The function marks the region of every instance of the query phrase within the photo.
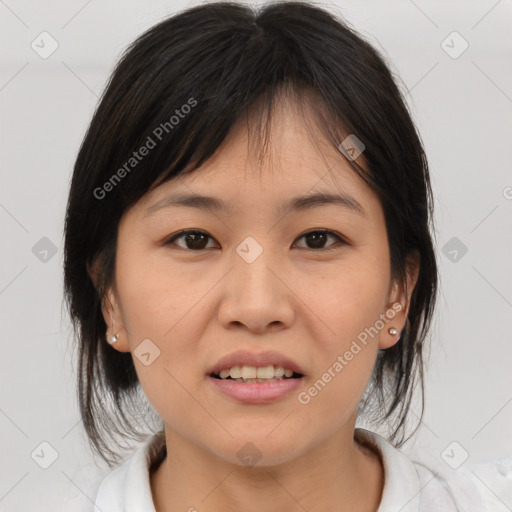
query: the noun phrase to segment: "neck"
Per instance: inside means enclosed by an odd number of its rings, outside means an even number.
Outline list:
[[[167,456],[150,477],[153,499],[157,512],[181,510],[198,510],[202,512],[231,511],[258,512],[263,509],[269,512],[292,511],[320,512],[328,509],[340,512],[376,512],[380,502],[384,481],[384,470],[378,453],[352,435],[344,437],[342,429],[321,445],[279,465],[245,467],[227,462],[182,438],[175,432],[166,428],[165,434],[167,450]]]

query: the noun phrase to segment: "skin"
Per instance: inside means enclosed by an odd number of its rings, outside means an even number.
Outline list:
[[[373,370],[378,350],[394,346],[405,324],[408,305],[417,278],[418,262],[409,268],[409,295],[391,277],[388,241],[383,211],[378,198],[337,150],[316,136],[315,143],[301,118],[286,100],[275,107],[271,139],[274,152],[262,165],[249,158],[246,124],[239,123],[215,155],[193,174],[169,181],[150,192],[123,216],[118,231],[115,287],[108,292],[103,311],[109,334],[116,332],[119,340],[114,349],[132,353],[143,339],[150,339],[161,353],[148,367],[133,355],[142,389],[164,422],[168,456],[150,477],[156,511],[304,511],[377,511],[385,477],[379,456],[353,439],[357,407]],[[223,356],[238,349],[277,350],[296,361],[307,373],[301,391],[307,390],[348,349],[356,336],[390,310],[397,314],[307,405],[297,401],[297,392],[269,404],[241,404],[215,390],[207,381],[208,370]],[[276,212],[287,199],[314,191],[343,191],[357,200],[365,209],[366,217],[336,205],[324,205],[301,212]],[[180,191],[213,196],[235,203],[231,214],[188,207],[168,207],[145,217],[146,209],[171,193]],[[250,265],[236,253],[236,247],[249,235],[263,247],[263,253]],[[210,235],[196,246],[184,237],[165,247],[163,240],[186,229],[198,229]],[[246,467],[236,454],[248,442],[254,443],[262,457],[254,467]],[[342,244],[330,235],[322,245],[304,233],[323,228],[347,238],[350,244]],[[392,336],[387,330],[393,325],[399,332]],[[391,308],[397,302],[403,307],[398,313]]]

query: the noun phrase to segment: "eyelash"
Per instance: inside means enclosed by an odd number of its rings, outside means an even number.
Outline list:
[[[340,235],[335,232],[329,230],[319,229],[315,229],[302,234],[297,238],[299,239],[307,236],[313,234],[325,234],[330,235],[343,245],[350,245],[348,241]],[[212,240],[213,238],[205,232],[200,230],[192,229],[194,230],[188,230],[182,231],[166,239],[163,243],[164,246],[170,245],[176,240],[184,237],[189,234],[197,234],[204,235]],[[311,251],[316,252],[335,250],[337,248],[337,244],[331,244],[335,247],[330,246],[324,249],[316,249],[300,248],[302,249]],[[207,250],[206,248],[204,249],[195,250],[181,247],[177,246],[181,249],[185,250],[189,250],[193,252],[199,252]]]

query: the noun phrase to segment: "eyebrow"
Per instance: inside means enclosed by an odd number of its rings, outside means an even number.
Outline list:
[[[302,211],[321,206],[333,204],[366,217],[366,211],[359,202],[352,197],[344,193],[335,194],[327,193],[315,193],[308,195],[291,198],[286,204],[281,207],[278,213],[282,214],[289,209],[292,211]],[[187,207],[231,213],[233,208],[233,203],[224,201],[218,198],[193,194],[178,194],[164,198],[153,205],[146,210],[144,217],[150,216],[157,211],[167,207]]]

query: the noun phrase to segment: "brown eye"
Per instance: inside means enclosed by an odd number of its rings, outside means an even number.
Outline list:
[[[320,250],[324,249],[324,246],[329,237],[334,238],[338,242],[342,244],[346,245],[347,243],[342,237],[335,233],[331,231],[325,230],[314,230],[316,231],[311,231],[300,236],[299,239],[304,238],[310,246],[305,249]],[[332,244],[325,249],[328,250],[333,249],[332,245],[337,246],[337,244]]]
[[[316,251],[335,249],[340,244],[348,245],[347,241],[335,232],[324,230],[313,230],[300,236],[299,239],[305,239],[308,246],[303,248]],[[207,249],[208,240],[214,240],[211,236],[204,232],[199,230],[187,230],[178,233],[165,241],[163,245],[170,245],[181,239],[183,240],[182,244],[175,244],[179,247],[186,250],[199,251]],[[325,246],[329,238],[334,239],[338,244],[332,243],[326,247]]]
[[[174,243],[176,240],[183,239],[185,246],[177,244],[180,248],[196,251],[204,250],[208,247],[206,247],[208,239],[212,239],[213,238],[206,233],[201,231],[195,230],[186,230],[188,231],[183,231],[173,236],[169,239],[164,242],[164,245],[168,245]]]

